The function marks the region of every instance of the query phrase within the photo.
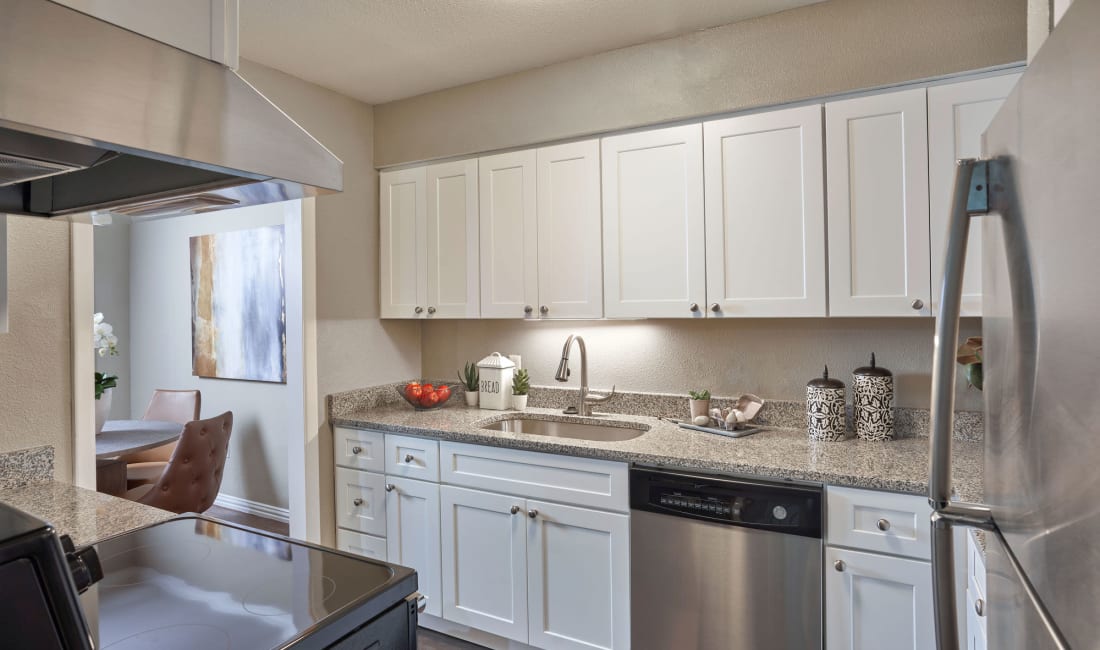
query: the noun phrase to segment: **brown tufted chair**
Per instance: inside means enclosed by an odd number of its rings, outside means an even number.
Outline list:
[[[200,418],[201,402],[201,393],[197,390],[172,390],[156,389],[142,418],[144,420],[154,420],[175,422],[183,425]],[[124,456],[120,459],[127,463],[127,486],[130,488],[155,482],[164,470],[176,447],[176,441],[151,449],[138,452]]]
[[[156,482],[150,485],[143,485],[127,491],[126,498],[148,505],[178,513],[192,512],[202,513],[212,505],[220,489],[233,423],[233,412],[226,412],[216,417],[187,423],[175,450],[164,471]]]

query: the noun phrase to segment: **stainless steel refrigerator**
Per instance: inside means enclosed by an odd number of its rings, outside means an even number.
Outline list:
[[[1037,54],[985,134],[983,161],[959,162],[934,360],[930,499],[933,504],[933,572],[939,649],[957,647],[951,540],[952,527],[969,525],[987,528],[987,613],[989,649],[1100,648],[1100,0],[1076,0]],[[968,221],[982,219],[983,347],[985,418],[985,504],[971,505],[950,502],[950,442],[955,374],[954,352],[958,341],[958,312]]]

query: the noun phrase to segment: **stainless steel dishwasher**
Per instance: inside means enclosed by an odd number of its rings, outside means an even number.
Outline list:
[[[822,491],[820,486],[759,481],[635,466],[630,473],[631,525],[631,599],[632,646],[633,650],[815,650],[822,648]]]

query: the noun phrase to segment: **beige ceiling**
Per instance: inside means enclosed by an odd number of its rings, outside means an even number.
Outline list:
[[[373,104],[389,101],[693,31],[812,4],[822,0],[240,0],[240,42],[241,56]]]

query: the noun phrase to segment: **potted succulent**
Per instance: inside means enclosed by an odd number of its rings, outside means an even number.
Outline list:
[[[477,365],[472,362],[466,362],[463,371],[459,371],[459,378],[465,389],[465,398],[467,406],[473,407],[478,406],[479,396],[479,371]]]
[[[526,408],[530,386],[529,381],[529,372],[525,369],[521,369],[515,372],[512,383],[512,405],[515,410],[523,412]]]
[[[100,433],[108,417],[111,407],[113,388],[117,387],[118,377],[97,371],[95,375],[95,414],[96,436]],[[117,347],[118,339],[113,333],[113,327],[105,321],[103,313],[95,313],[93,318],[94,348],[100,357],[115,356],[119,353]]]
[[[982,337],[970,337],[957,349],[957,362],[964,367],[964,372],[969,386],[982,390],[983,386],[983,376]]]
[[[707,389],[696,391],[689,391],[689,400],[691,416],[693,420],[699,416],[708,416],[710,408],[711,392]]]

